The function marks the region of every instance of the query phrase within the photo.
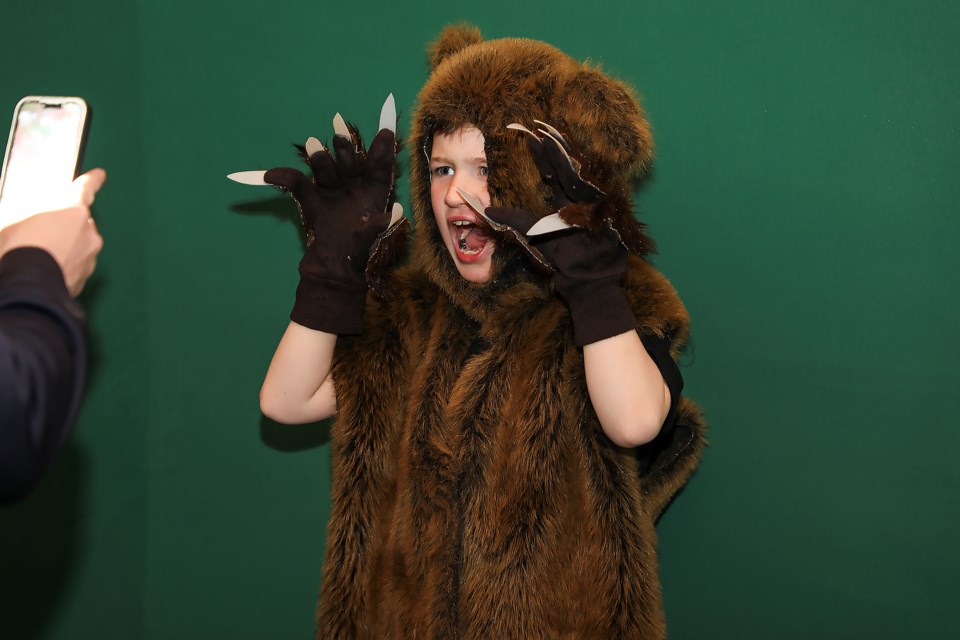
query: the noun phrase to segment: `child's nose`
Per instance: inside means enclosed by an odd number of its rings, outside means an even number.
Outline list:
[[[445,197],[445,203],[451,207],[456,207],[465,204],[464,198],[456,191],[459,188],[469,192],[471,191],[468,180],[459,174],[455,174],[451,179]]]

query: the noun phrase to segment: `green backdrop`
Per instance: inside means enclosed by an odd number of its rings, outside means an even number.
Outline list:
[[[272,193],[229,183],[225,173],[293,162],[290,142],[330,135],[330,118],[338,109],[370,135],[385,94],[395,92],[405,125],[426,72],[424,48],[446,22],[470,19],[489,37],[516,35],[543,39],[636,85],[644,97],[659,148],[655,169],[635,197],[661,249],[657,262],[683,295],[693,319],[695,346],[684,366],[687,393],[706,408],[712,440],[701,469],[659,525],[663,584],[671,638],[947,638],[957,631],[960,522],[956,398],[960,176],[960,5],[951,2],[700,0],[522,3],[492,0],[467,8],[432,2],[201,2],[182,0],[48,0],[2,5],[0,109],[27,94],[83,94],[96,111],[87,159],[110,172],[94,210],[107,244],[86,293],[93,352],[87,401],[76,432],[56,466],[26,503],[0,511],[0,637],[22,639],[310,638],[329,503],[329,447],[326,426],[283,427],[260,417],[256,392],[291,306],[301,243],[293,205]]]

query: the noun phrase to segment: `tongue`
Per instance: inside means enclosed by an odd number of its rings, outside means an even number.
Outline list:
[[[472,227],[469,234],[466,236],[465,241],[468,247],[472,250],[476,250],[481,248],[488,242],[488,236],[478,228]]]

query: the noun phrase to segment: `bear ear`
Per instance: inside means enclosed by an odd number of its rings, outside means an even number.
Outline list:
[[[482,35],[477,27],[466,23],[459,23],[445,27],[436,40],[428,47],[428,51],[431,70],[434,69],[448,57],[469,46],[483,41]]]
[[[583,138],[581,152],[588,156],[611,177],[617,175],[622,177],[637,176],[647,170],[653,157],[653,142],[649,127],[639,101],[629,86],[585,64],[583,69],[565,82],[557,97],[558,112],[563,114],[570,128],[580,131]]]

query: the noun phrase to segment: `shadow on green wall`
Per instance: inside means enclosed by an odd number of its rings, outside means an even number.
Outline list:
[[[260,434],[262,442],[270,448],[283,452],[297,452],[327,445],[330,441],[330,427],[332,423],[332,419],[317,422],[309,424],[292,426],[277,423],[263,416],[260,423]]]

